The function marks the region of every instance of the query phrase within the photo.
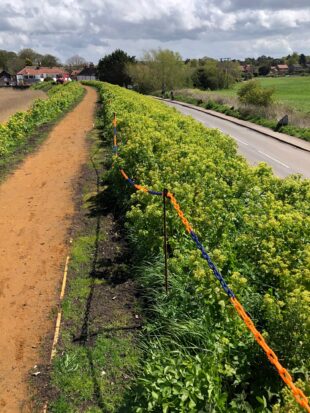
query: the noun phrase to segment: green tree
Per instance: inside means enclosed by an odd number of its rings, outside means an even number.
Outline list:
[[[59,65],[60,65],[59,59],[56,57],[50,54],[45,54],[47,55],[43,55],[41,59],[41,66],[50,67],[55,67]]]
[[[148,64],[151,70],[152,74],[154,78],[154,83],[158,86],[155,88],[162,88],[166,90],[170,90],[185,85],[187,76],[186,72],[185,65],[180,54],[167,49],[160,49],[156,50],[152,50],[146,53],[143,60]]]
[[[19,57],[17,56],[8,61],[7,68],[7,69],[10,73],[15,74],[25,67],[25,61]]]
[[[199,67],[193,72],[192,77],[193,85],[198,88],[206,90],[207,89],[209,89],[214,90],[219,88],[219,78],[218,74],[217,66],[216,62],[207,62],[203,66]]]
[[[10,62],[11,61],[16,58],[16,53],[4,50],[0,50],[0,69],[7,70],[9,70]]]
[[[231,87],[235,82],[241,78],[241,73],[240,66],[238,62],[230,61],[222,61],[217,63],[217,68],[218,88],[221,89],[227,89]]]
[[[302,53],[301,55],[300,53],[299,60],[299,64],[303,66],[304,67],[305,67],[307,63],[307,59],[305,55]]]
[[[150,67],[145,63],[143,62],[139,62],[141,63],[135,63],[127,65],[127,72],[130,78],[131,78],[135,89],[141,93],[148,93],[152,91],[154,86],[154,84],[153,79]]]
[[[151,50],[145,53],[141,62],[137,63],[134,65],[130,64],[127,69],[127,70],[134,82],[137,89],[141,91],[145,90],[149,92],[160,89],[166,91],[172,90],[178,87],[189,85],[191,83],[190,76],[192,69],[189,64],[187,66],[183,61],[179,53],[168,50],[156,49],[158,50]]]
[[[270,66],[266,65],[264,66],[260,66],[258,70],[258,72],[260,76],[265,76],[269,74],[270,70]]]
[[[290,67],[290,65],[298,64],[299,60],[299,56],[297,52],[295,52],[291,55],[288,55],[287,58],[287,63]]]
[[[132,82],[131,78],[128,73],[127,66],[135,62],[135,56],[130,56],[125,52],[119,49],[117,49],[111,54],[104,57],[99,61],[98,66],[98,75],[100,80],[108,82],[113,84],[117,84],[121,86],[127,86]]]
[[[25,61],[25,65],[36,65],[40,64],[40,61],[42,57],[42,55],[41,55],[30,48],[24,48],[26,49],[22,49],[18,54],[19,58],[20,58]]]
[[[240,102],[247,105],[247,104],[261,106],[266,107],[272,104],[273,100],[274,88],[263,88],[259,82],[255,80],[252,80],[245,83],[238,91],[238,97]]]
[[[34,64],[32,60],[30,58],[26,58],[25,61],[25,65],[28,66],[32,66]]]
[[[229,88],[241,77],[241,73],[239,63],[229,61],[221,62],[211,59],[206,59],[203,66],[198,67],[192,74],[192,80],[194,86],[202,89],[210,89],[212,90]]]

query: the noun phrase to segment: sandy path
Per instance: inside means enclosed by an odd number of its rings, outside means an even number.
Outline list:
[[[42,91],[29,89],[24,90],[20,90],[11,88],[0,88],[0,123],[7,121],[9,117],[18,111],[26,111],[31,105],[34,100],[39,98],[41,99],[45,99],[49,96]]]
[[[28,157],[21,167],[0,186],[0,371],[0,413],[31,412],[27,400],[27,383],[26,376],[30,368],[40,362],[39,347],[42,340],[54,327],[54,317],[51,317],[51,310],[58,301],[59,292],[67,249],[67,235],[74,209],[72,180],[77,179],[81,166],[87,159],[85,135],[93,126],[94,109],[97,96],[93,89],[87,87],[87,93],[83,101],[56,126],[38,152]]]

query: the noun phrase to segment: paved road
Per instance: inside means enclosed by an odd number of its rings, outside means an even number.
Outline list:
[[[265,162],[271,166],[275,174],[282,178],[295,173],[301,174],[306,178],[310,178],[310,153],[287,144],[249,129],[204,113],[169,102],[164,102],[174,107],[183,113],[191,116],[208,127],[219,129],[236,140],[240,153],[248,160],[251,165],[256,165],[261,162]]]

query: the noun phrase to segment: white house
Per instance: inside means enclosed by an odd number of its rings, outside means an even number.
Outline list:
[[[49,68],[47,67],[31,66],[27,66],[17,73],[17,85],[26,84],[32,84],[43,80],[48,77],[53,78],[68,78],[69,76],[65,69],[58,67]]]

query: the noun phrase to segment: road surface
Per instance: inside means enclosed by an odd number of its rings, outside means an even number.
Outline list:
[[[252,165],[256,165],[261,162],[265,162],[270,165],[277,176],[283,178],[289,175],[298,173],[309,179],[310,177],[310,153],[257,132],[238,125],[233,123],[193,109],[185,107],[166,101],[165,103],[175,108],[184,114],[191,116],[208,127],[220,129],[221,131],[230,136],[237,142],[239,151],[248,161]]]

